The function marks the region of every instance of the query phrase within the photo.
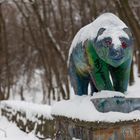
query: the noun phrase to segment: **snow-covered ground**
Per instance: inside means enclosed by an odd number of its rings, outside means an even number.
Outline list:
[[[0,140],[20,140],[18,139],[23,140],[38,140],[40,139],[36,138],[34,134],[32,133],[30,133],[28,134],[20,130],[15,124],[8,122],[6,118],[2,117],[0,117]]]
[[[35,136],[33,132],[32,132],[28,134],[20,130],[15,124],[11,123],[4,117],[0,117],[0,140],[20,140],[18,139],[23,140],[40,140],[36,137]],[[71,140],[80,140],[75,138],[74,138]],[[46,140],[52,140],[48,138],[49,139],[43,139]]]
[[[28,75],[22,75],[19,77],[19,81],[16,84],[16,85],[11,88],[10,100],[21,100],[21,97],[19,93],[21,92],[21,88],[23,88],[23,93],[24,99],[28,102],[38,103],[42,103],[43,97],[43,91],[42,87],[43,81],[40,79],[42,79],[42,75],[43,71],[36,69],[33,75],[33,77],[30,82],[30,83],[27,84]]]
[[[137,70],[136,66],[135,65],[134,70],[135,82],[133,86],[129,86],[128,88],[127,97],[140,97],[140,77],[138,77]]]

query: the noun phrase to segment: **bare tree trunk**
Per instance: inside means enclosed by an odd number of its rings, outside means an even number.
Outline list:
[[[8,99],[10,94],[10,73],[9,60],[8,45],[7,34],[6,30],[6,26],[2,11],[2,4],[0,4],[0,19],[1,23],[2,27],[1,25],[2,31],[1,29],[2,34],[2,38],[3,38],[2,44],[4,49],[5,59],[6,73],[6,78],[5,76],[6,80],[5,79],[6,82],[7,92],[3,94],[5,94],[5,99]]]
[[[85,0],[80,0],[80,13],[82,26],[85,26],[87,24],[86,19],[85,6]]]
[[[20,90],[20,94],[19,92],[21,99],[21,100],[25,100],[23,94],[24,91],[23,86],[21,86]]]
[[[93,20],[93,19],[97,18],[98,14],[99,16],[97,6],[97,1],[95,0],[87,0],[86,2],[89,9],[89,14],[90,14],[89,18],[90,20],[88,21],[92,22]]]
[[[130,74],[129,85],[133,85],[135,81],[134,78],[134,70],[133,61],[132,61]]]
[[[71,24],[72,36],[74,36],[75,32],[74,26],[73,15],[72,2],[72,0],[68,0],[69,4],[69,11]]]

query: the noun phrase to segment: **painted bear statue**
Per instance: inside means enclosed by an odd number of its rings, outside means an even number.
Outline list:
[[[133,47],[133,42],[132,35],[130,30],[123,21],[121,21],[118,17],[111,13],[105,13],[101,15],[91,23],[81,28],[75,36],[72,42],[69,52],[68,65],[70,77],[71,84],[74,89],[75,94],[80,95],[88,95],[88,85],[90,84],[92,94],[99,91],[104,90],[119,91],[123,93],[127,90],[129,80],[131,64],[132,59]]]

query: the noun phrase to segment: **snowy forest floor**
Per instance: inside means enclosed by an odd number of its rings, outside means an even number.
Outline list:
[[[8,120],[4,117],[0,117],[0,140],[19,140],[20,137],[20,140],[40,140],[34,136],[33,132],[28,134],[20,130],[16,125],[17,124],[15,124],[8,122]]]

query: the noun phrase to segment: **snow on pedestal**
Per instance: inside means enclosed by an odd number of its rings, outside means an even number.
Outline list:
[[[100,93],[96,93],[92,96],[85,96],[87,95],[81,96],[76,96],[69,100],[64,100],[56,103],[52,108],[52,114],[56,116],[63,116],[74,119],[78,119],[82,121],[93,122],[97,122],[95,121],[102,122],[109,122],[113,123],[123,121],[136,120],[140,120],[140,111],[137,110],[129,113],[112,112],[104,113],[98,112],[91,101],[91,99],[98,98],[107,98],[117,96],[121,97],[120,96],[124,97],[124,94],[123,94],[119,92],[105,91],[101,91]]]
[[[9,100],[7,101],[1,101],[0,104],[0,108],[11,107],[13,109],[13,113],[19,111],[22,113],[26,113],[26,118],[32,120],[32,121],[36,121],[34,117],[37,116],[42,116],[42,115],[46,117],[47,119],[51,119],[51,120],[53,119],[51,115],[51,106],[47,105],[44,105],[32,103],[24,101]]]
[[[59,139],[72,139],[72,137],[78,138],[82,140],[91,139],[97,140],[101,139],[106,140],[134,140],[132,139],[139,140],[140,138],[140,132],[139,134],[140,126],[140,111],[137,110],[129,113],[112,112],[104,113],[97,111],[95,107],[91,101],[91,99],[98,98],[105,98],[117,96],[125,96],[121,93],[117,92],[106,91],[102,91],[99,93],[97,93],[92,96],[76,96],[69,100],[64,100],[57,103],[52,107],[52,115],[53,115],[56,122],[55,125],[57,132],[56,137]]]

